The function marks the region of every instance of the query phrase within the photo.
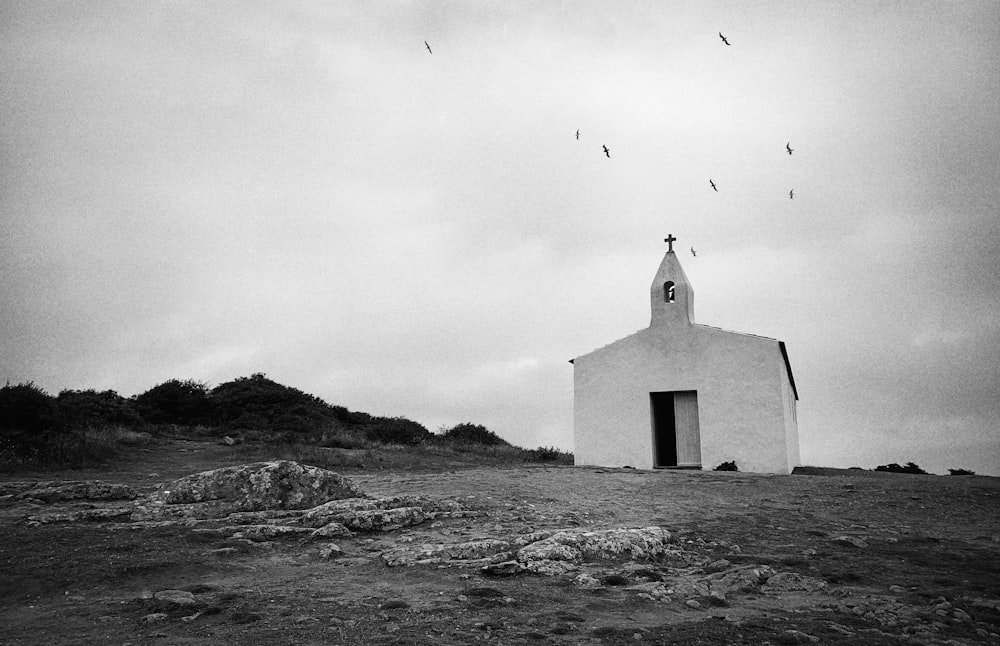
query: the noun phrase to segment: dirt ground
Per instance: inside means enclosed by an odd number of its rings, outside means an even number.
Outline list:
[[[461,459],[381,469],[339,469],[371,497],[417,495],[460,504],[471,513],[430,520],[401,529],[337,538],[333,557],[319,554],[320,545],[289,537],[252,545],[180,524],[139,526],[114,521],[28,522],[29,515],[105,507],[94,501],[51,503],[18,499],[14,482],[97,480],[130,485],[143,495],[184,474],[243,462],[235,448],[200,442],[170,441],[140,451],[118,466],[97,470],[0,476],[8,494],[0,496],[0,644],[296,644],[527,644],[1000,644],[1000,479],[975,476],[924,476],[809,468],[791,477],[715,472],[524,466],[478,468]],[[650,528],[668,529],[680,560],[659,558],[637,563],[607,558],[561,574],[487,575],[478,561],[447,560],[391,567],[383,555],[400,548],[511,538],[562,529]],[[801,586],[752,585],[713,595],[676,592],[716,571],[788,573],[784,580],[806,582]],[[186,590],[195,601],[178,604],[153,596],[161,590]],[[588,573],[592,585],[580,585],[580,572]]]

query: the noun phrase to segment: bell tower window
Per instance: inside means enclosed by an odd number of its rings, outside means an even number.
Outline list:
[[[664,298],[664,302],[671,303],[675,301],[675,285],[673,281],[668,281],[664,283],[663,290]]]

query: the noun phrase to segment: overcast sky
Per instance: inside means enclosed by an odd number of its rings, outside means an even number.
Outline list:
[[[984,2],[244,2],[67,2],[6,0],[0,8],[0,380],[33,381],[54,395],[63,389],[113,389],[128,397],[174,377],[216,384],[256,372],[353,410],[414,419],[433,430],[467,421],[483,424],[516,445],[572,447],[572,368],[568,360],[648,326],[650,284],[672,233],[695,294],[696,322],[784,340],[798,385],[802,463],[846,467],[913,461],[937,474],[957,467],[1000,476],[1000,2]]]

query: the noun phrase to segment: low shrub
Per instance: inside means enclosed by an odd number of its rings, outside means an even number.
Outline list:
[[[877,471],[897,473],[916,474],[926,474],[928,473],[913,462],[909,462],[904,466],[894,463],[878,466],[873,470]]]
[[[975,475],[975,472],[967,469],[960,468],[958,469],[948,469],[950,475],[956,476],[969,475]]]
[[[728,471],[737,472],[738,470],[737,464],[733,461],[726,462],[722,462],[712,470],[716,471]]]
[[[442,436],[444,439],[457,444],[475,444],[487,446],[509,446],[509,443],[491,431],[481,425],[469,423],[462,423],[443,431]]]
[[[386,444],[419,445],[433,435],[422,425],[414,421],[401,417],[388,418],[382,417],[375,417],[362,427],[366,438],[372,441]]]
[[[529,462],[548,463],[573,464],[574,458],[573,453],[567,451],[563,451],[554,447],[539,447],[532,450],[524,450],[524,461]]]

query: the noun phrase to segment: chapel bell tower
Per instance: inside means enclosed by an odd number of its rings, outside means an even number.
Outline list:
[[[668,245],[668,249],[657,271],[650,288],[651,300],[651,327],[684,325],[688,326],[694,324],[693,290],[672,248],[673,243],[678,239],[669,234],[665,241]]]

